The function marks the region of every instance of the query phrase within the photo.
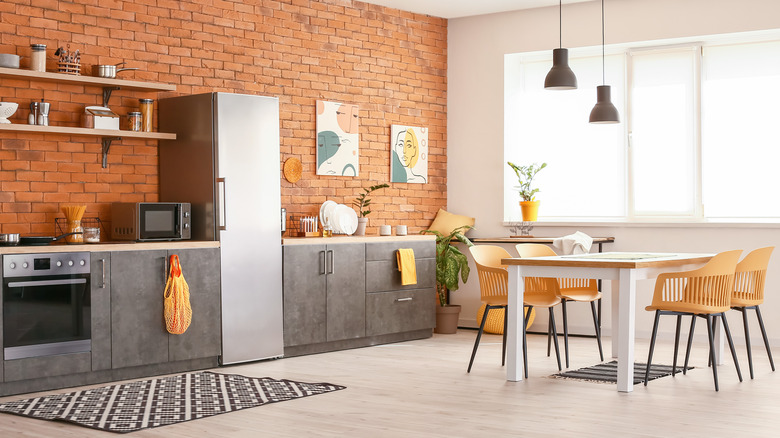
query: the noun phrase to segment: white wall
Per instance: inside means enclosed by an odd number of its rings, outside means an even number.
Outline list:
[[[554,7],[449,20],[448,57],[448,211],[476,217],[476,227],[469,235],[473,237],[507,237],[510,231],[502,226],[503,171],[506,166],[503,156],[504,105],[503,96],[504,54],[544,50],[558,47],[558,8]],[[612,44],[774,29],[780,29],[780,0],[606,0],[606,44]],[[594,236],[615,236],[615,244],[605,244],[605,250],[638,251],[716,252],[732,249],[748,250],[769,245],[780,245],[780,226],[641,225],[629,224],[610,226],[537,224],[533,234],[540,236],[560,236],[579,230]],[[601,43],[600,2],[588,2],[563,6],[563,46],[569,48],[595,46]],[[773,257],[768,276],[766,304],[762,308],[770,339],[777,347],[780,343],[780,248]],[[478,281],[475,272],[472,280],[453,295],[453,303],[462,304],[461,325],[476,326],[475,316],[479,303]],[[650,301],[652,282],[643,282],[638,292],[637,337],[648,337],[652,326],[651,314],[643,309]],[[592,329],[587,305],[572,304],[569,318],[575,332],[591,333]],[[728,315],[737,342],[744,343],[741,319],[736,312]],[[608,292],[604,308],[605,335],[610,333]],[[752,343],[757,346],[761,342],[757,326],[751,325]],[[660,327],[670,339],[673,324],[671,320]],[[544,331],[547,318],[539,318],[533,329]],[[770,190],[767,201],[776,202],[776,197]]]

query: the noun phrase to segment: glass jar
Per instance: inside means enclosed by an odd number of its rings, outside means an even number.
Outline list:
[[[83,234],[84,230],[81,224],[81,220],[75,220],[73,221],[69,221],[67,226],[68,230],[67,233],[75,233],[77,234],[72,234],[65,237],[66,243],[83,243]]]
[[[134,131],[136,132],[141,131],[142,127],[142,113],[137,111],[128,113],[129,129],[130,131]]]
[[[31,56],[30,69],[34,71],[45,72],[46,70],[46,45],[42,44],[31,44]]]
[[[153,120],[153,99],[139,99],[140,110],[142,117],[142,131],[147,132],[152,132]]]
[[[100,243],[100,228],[87,227],[83,229],[83,241],[86,243]]]
[[[333,233],[329,220],[326,220],[324,224],[323,223],[322,237],[332,237]]]

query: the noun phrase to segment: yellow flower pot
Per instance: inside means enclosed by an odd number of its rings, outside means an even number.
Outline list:
[[[533,222],[537,220],[538,209],[540,201],[522,201],[519,203],[521,208],[522,216],[523,221],[529,222]]]

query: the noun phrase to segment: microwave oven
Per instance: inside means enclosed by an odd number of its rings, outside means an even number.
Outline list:
[[[137,203],[111,203],[111,236],[112,240],[159,241],[186,240],[191,238],[191,203],[163,202],[139,202]]]

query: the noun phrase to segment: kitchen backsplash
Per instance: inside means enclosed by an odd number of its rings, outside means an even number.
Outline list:
[[[143,0],[128,0],[99,7],[67,2],[43,2],[30,5],[28,0],[4,0],[0,9],[0,52],[22,55],[21,68],[29,68],[30,43],[47,44],[47,71],[56,71],[55,48],[70,44],[70,50],[80,50],[83,74],[92,75],[91,65],[125,63],[140,70],[117,73],[120,79],[176,84],[177,92],[114,91],[108,106],[122,116],[137,109],[139,97],[156,100],[173,95],[221,91],[274,96],[280,99],[281,133],[280,180],[283,206],[291,214],[314,215],[327,198],[348,205],[365,187],[390,180],[390,125],[397,124],[429,128],[428,184],[391,183],[389,188],[373,193],[368,233],[376,235],[379,224],[407,224],[411,234],[427,227],[440,207],[446,207],[447,20],[348,0],[302,1],[264,1],[260,7],[248,2],[204,2],[199,0],[153,3]],[[107,168],[102,168],[100,137],[0,132],[0,233],[51,234],[62,203],[87,204],[87,215],[110,221],[110,202],[158,201],[157,140],[124,139],[112,142]],[[315,101],[328,100],[359,105],[360,145],[359,178],[315,176]],[[0,78],[0,100],[20,103],[12,122],[26,124],[31,100],[51,102],[49,125],[80,126],[84,106],[100,105],[103,96],[99,87]],[[289,157],[299,157],[303,164],[302,179],[293,184],[282,178],[282,163]]]

